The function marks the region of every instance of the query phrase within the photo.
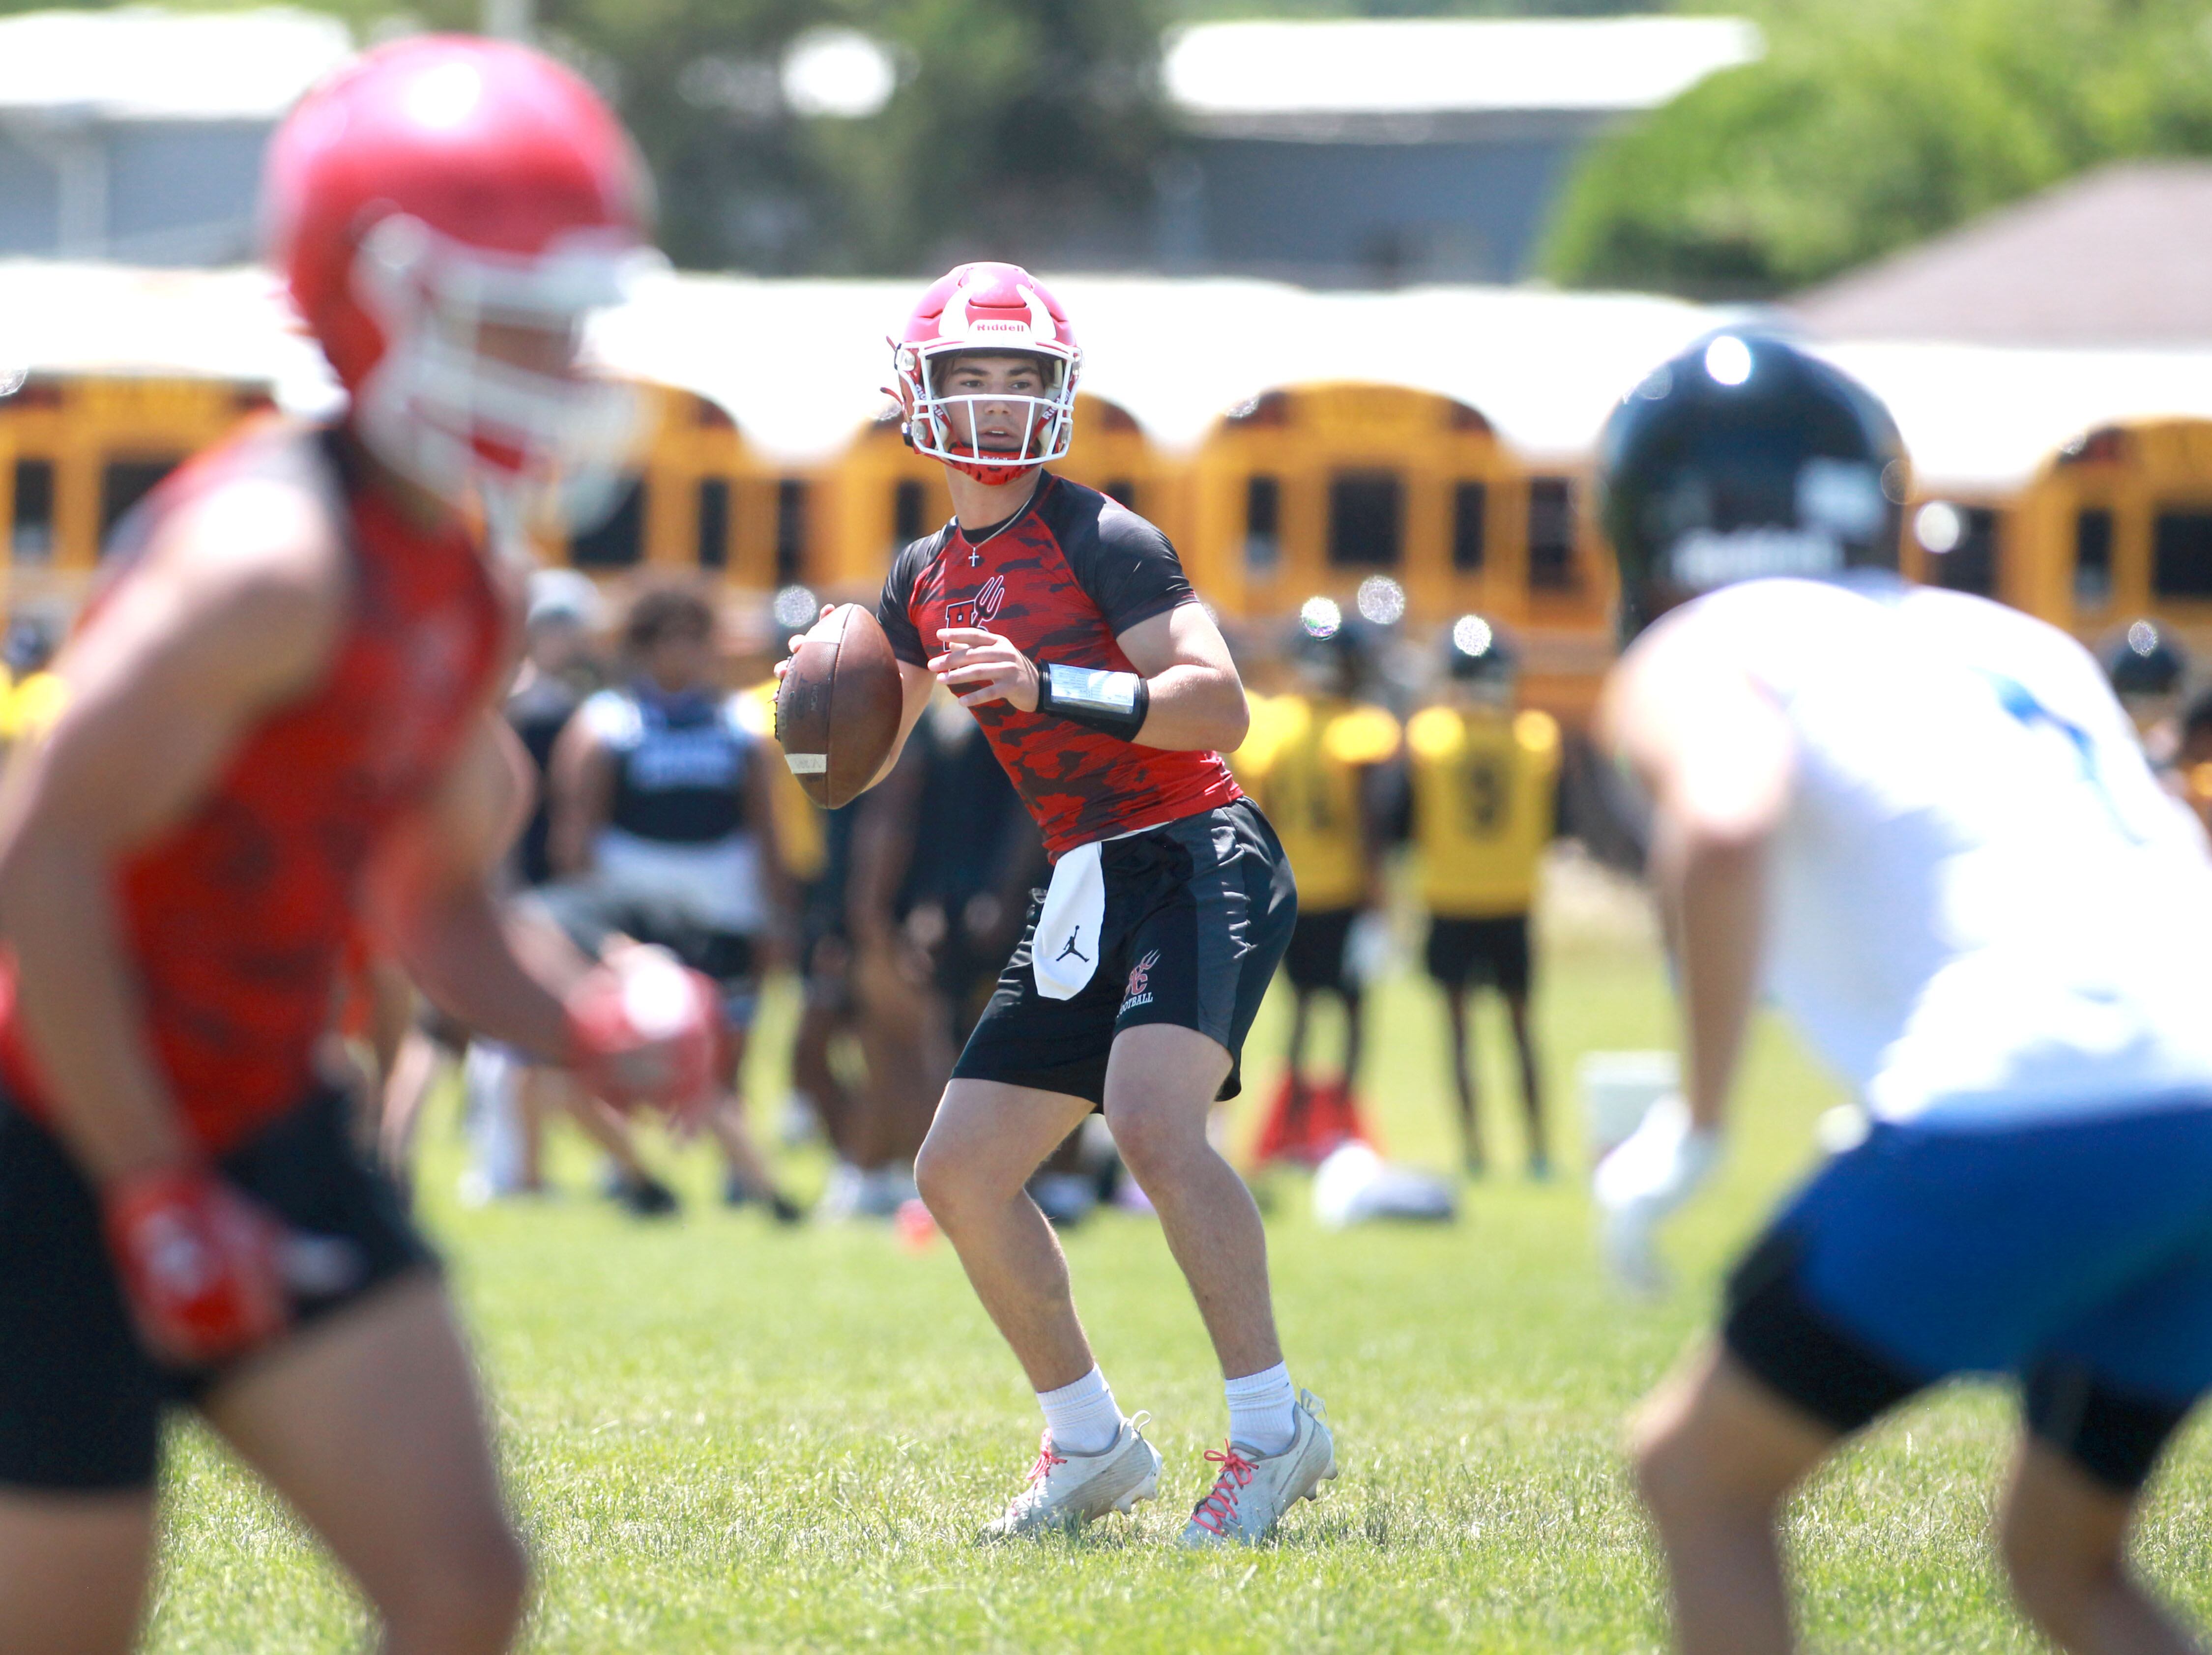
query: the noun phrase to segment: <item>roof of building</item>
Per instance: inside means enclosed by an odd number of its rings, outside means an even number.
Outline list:
[[[352,38],[341,20],[287,7],[229,12],[171,12],[143,5],[106,10],[34,12],[0,18],[0,113],[43,114],[48,120],[275,120],[318,78],[352,52]]]
[[[1598,115],[1658,107],[1720,70],[1754,61],[1764,52],[1760,31],[1748,21],[1724,17],[1634,16],[1593,19],[1419,19],[1220,22],[1192,26],[1170,33],[1162,69],[1169,99],[1187,120],[1204,130],[1255,136],[1326,136],[1331,128],[1435,117],[1571,113]]]
[[[2212,341],[2212,163],[2168,161],[2108,167],[1799,295],[1790,307],[1809,328],[1831,338],[1923,339],[2045,345],[2148,345]]]

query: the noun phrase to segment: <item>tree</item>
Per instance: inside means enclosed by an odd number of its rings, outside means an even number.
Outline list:
[[[2139,155],[2212,153],[2212,0],[1755,0],[1741,7],[1767,31],[1765,60],[1712,77],[1644,123],[1599,143],[1584,161],[1556,217],[1545,261],[1549,274],[1568,284],[1662,288],[1705,296],[1761,296],[1796,288],[1934,234],[2106,160]]]
[[[544,0],[544,38],[586,68],[613,96],[653,166],[663,194],[665,246],[680,264],[779,272],[930,274],[962,256],[1020,257],[1029,249],[1091,240],[1107,248],[1139,231],[1165,130],[1154,91],[1159,21],[1150,0]],[[897,85],[880,113],[851,120],[795,113],[780,86],[779,65],[796,40],[823,27],[848,27],[881,44],[898,66]]]

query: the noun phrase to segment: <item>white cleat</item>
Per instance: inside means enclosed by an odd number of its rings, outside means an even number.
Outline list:
[[[1291,1445],[1277,1455],[1249,1457],[1232,1443],[1219,1452],[1209,1451],[1205,1457],[1222,1468],[1210,1494],[1197,1505],[1178,1542],[1184,1549],[1210,1549],[1234,1543],[1257,1544],[1269,1536],[1282,1515],[1300,1499],[1318,1500],[1323,1482],[1339,1475],[1332,1434],[1323,1421],[1324,1406],[1310,1391],[1301,1391],[1295,1411],[1297,1431]]]
[[[986,1540],[1024,1536],[1054,1530],[1071,1532],[1112,1511],[1129,1514],[1138,1501],[1155,1498],[1162,1457],[1140,1434],[1150,1415],[1140,1413],[1124,1421],[1114,1443],[1099,1454],[1085,1456],[1059,1453],[1047,1432],[1024,1490],[1012,1500],[1004,1514],[983,1530]]]

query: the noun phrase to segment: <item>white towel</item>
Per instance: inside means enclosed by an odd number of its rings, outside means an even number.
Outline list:
[[[1062,855],[1056,863],[1032,940],[1032,973],[1040,995],[1054,1000],[1071,1000],[1088,984],[1097,967],[1105,903],[1100,842],[1093,842],[1074,848]]]

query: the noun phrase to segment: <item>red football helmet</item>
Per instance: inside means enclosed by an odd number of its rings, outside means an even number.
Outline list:
[[[1023,470],[1060,458],[1069,450],[1081,353],[1065,312],[1046,288],[1024,269],[1005,263],[974,263],[958,266],[927,289],[906,325],[902,339],[893,341],[895,383],[907,440],[918,453],[939,459],[990,486],[1012,482]],[[940,368],[953,356],[985,353],[1033,356],[1044,369],[1044,396],[947,396],[939,388]],[[953,420],[960,404],[1026,402],[1030,408],[1019,447],[1012,453],[981,450],[973,439],[973,423]]]
[[[272,139],[263,198],[270,259],[352,400],[351,421],[364,444],[398,472],[446,500],[531,508],[618,458],[636,425],[635,399],[623,388],[580,375],[576,361],[586,316],[624,297],[631,277],[656,258],[645,245],[650,184],[619,120],[585,82],[545,57],[516,45],[471,38],[429,36],[403,40],[356,58],[308,93]],[[496,356],[484,350],[487,328],[500,335]]]

